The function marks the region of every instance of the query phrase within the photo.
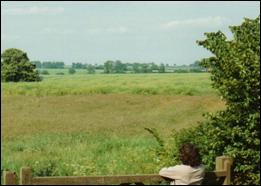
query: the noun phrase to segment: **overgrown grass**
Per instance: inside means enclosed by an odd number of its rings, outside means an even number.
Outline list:
[[[34,176],[73,175],[106,175],[131,174],[154,173],[158,171],[154,168],[157,164],[155,155],[151,153],[151,149],[157,145],[155,141],[152,138],[143,136],[132,138],[131,136],[125,138],[114,136],[108,136],[97,134],[85,133],[77,132],[79,133],[49,134],[41,134],[30,137],[20,137],[3,143],[2,152],[4,155],[1,160],[1,169],[16,171],[17,175],[21,166],[28,166],[32,168]]]
[[[39,176],[58,175],[93,175],[157,173],[160,165],[156,155],[152,149],[157,148],[157,143],[154,139],[144,128],[156,128],[163,138],[168,138],[171,133],[172,129],[179,129],[196,125],[198,121],[203,121],[202,113],[211,112],[225,108],[224,104],[211,88],[208,74],[138,74],[110,75],[100,74],[98,75],[79,75],[49,76],[40,83],[2,83],[1,90],[2,94],[1,101],[2,110],[1,115],[1,142],[1,170],[13,170],[18,173],[21,166],[29,166],[33,168],[34,174]]]
[[[1,83],[1,93],[5,95],[28,95],[41,96],[54,95],[58,96],[63,95],[83,95],[104,94],[121,93],[145,95],[203,95],[216,94],[215,90],[211,88],[210,83],[209,74],[205,73],[188,73],[184,74],[115,74],[73,75],[54,75],[44,76],[44,80],[40,82]]]
[[[2,130],[1,137],[7,139],[12,139],[13,137],[55,132],[55,133],[76,132],[82,131],[97,134],[102,133],[111,135],[115,134],[123,137],[127,135],[136,136],[142,135],[146,133],[143,129],[145,127],[153,127],[158,129],[167,136],[170,132],[169,128],[180,128],[189,127],[195,125],[197,121],[202,120],[202,113],[209,111],[214,111],[224,107],[224,103],[221,102],[217,96],[179,96],[145,95],[113,94],[108,95],[68,96],[47,96],[43,97],[27,96],[3,96],[1,99],[2,110],[1,114]]]

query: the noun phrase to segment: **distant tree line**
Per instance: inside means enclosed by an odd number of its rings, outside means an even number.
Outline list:
[[[104,73],[124,73],[128,72],[137,73],[162,73],[171,72],[180,73],[199,72],[207,72],[207,68],[201,66],[199,61],[195,61],[193,64],[187,65],[181,65],[181,66],[165,64],[161,63],[160,65],[153,63],[155,62],[147,63],[123,63],[119,60],[113,61],[109,60],[105,62],[103,67]]]
[[[44,62],[36,61],[31,61],[34,65],[35,63],[36,68],[43,68],[58,69],[63,69],[65,66],[64,62],[48,61]]]
[[[200,72],[206,72],[207,70],[206,68],[201,66],[199,61],[195,61],[193,64],[187,65],[181,65],[179,66],[175,64],[174,65],[164,64],[163,63],[159,64],[155,64],[154,62],[148,63],[137,63],[139,62],[131,63],[123,63],[122,61],[118,60],[112,61],[114,60],[108,60],[103,64],[99,64],[101,65],[95,64],[89,64],[78,62],[73,62],[70,68],[75,69],[86,69],[89,74],[95,73],[97,69],[98,70],[102,71],[107,74],[116,73],[168,73],[166,72],[171,73],[179,73]],[[32,61],[32,63],[36,65],[36,68],[57,68],[55,69],[61,68],[65,68],[65,66],[64,62],[48,62]]]
[[[72,68],[75,69],[87,69],[87,64],[83,64],[79,62],[75,63],[72,63]]]

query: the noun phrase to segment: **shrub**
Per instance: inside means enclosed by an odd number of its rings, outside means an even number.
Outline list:
[[[31,63],[26,53],[21,50],[13,48],[4,51],[1,55],[1,81],[7,82],[11,82],[28,81],[28,82],[35,81],[40,81],[41,79],[35,65]]]
[[[177,73],[189,73],[189,70],[183,69],[176,69],[172,72]]]
[[[209,143],[202,148],[212,156],[222,155],[224,153],[234,158],[235,167],[234,170],[234,180],[236,184],[259,184],[260,178],[260,125],[260,17],[253,20],[246,18],[242,25],[238,26],[231,26],[230,28],[234,36],[233,40],[228,41],[226,37],[222,32],[212,33],[206,33],[207,39],[203,41],[198,41],[198,44],[203,46],[212,52],[215,56],[202,60],[202,65],[211,69],[213,87],[218,89],[227,105],[227,109],[208,116],[208,121],[200,126],[199,130]],[[201,138],[198,139],[202,142]]]
[[[49,75],[49,72],[47,70],[43,70],[39,72],[43,75]]]
[[[56,75],[64,75],[64,73],[62,72],[57,72]]]
[[[90,64],[87,66],[87,70],[89,74],[94,74],[95,72],[95,66]]]
[[[253,20],[247,19],[239,26],[232,26],[230,28],[234,36],[234,40],[228,41],[222,32],[212,33],[206,33],[207,39],[198,43],[211,51],[215,56],[202,60],[202,65],[211,69],[211,78],[213,82],[213,87],[217,88],[226,102],[226,110],[220,111],[214,114],[208,113],[206,116],[206,121],[201,123],[196,127],[188,129],[183,129],[178,133],[173,131],[173,136],[166,142],[159,141],[161,153],[157,154],[162,162],[171,162],[167,159],[173,159],[172,162],[177,164],[178,150],[180,145],[185,142],[190,142],[198,146],[202,155],[202,160],[208,169],[214,169],[215,157],[225,154],[234,158],[233,179],[234,184],[252,184],[259,185],[260,179],[260,86],[260,17]],[[155,134],[151,132],[156,138]],[[173,153],[168,153],[170,151]]]
[[[73,68],[69,68],[68,73],[71,74],[75,74],[76,72],[77,71]]]

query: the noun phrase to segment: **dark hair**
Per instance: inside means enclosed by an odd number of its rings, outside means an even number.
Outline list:
[[[199,151],[193,144],[189,143],[186,143],[182,145],[180,149],[180,159],[184,165],[188,165],[192,167],[199,166],[201,163],[201,158],[199,152]]]

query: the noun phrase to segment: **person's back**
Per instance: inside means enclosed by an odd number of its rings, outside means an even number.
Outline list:
[[[161,176],[166,177],[175,180],[170,183],[173,185],[199,185],[201,184],[204,177],[204,168],[203,166],[193,167],[186,165],[177,165],[175,166],[161,169],[159,173]]]
[[[159,173],[161,176],[169,178],[175,180],[171,182],[171,185],[198,185],[202,184],[203,179],[205,175],[205,171],[204,166],[200,165],[200,156],[197,149],[191,144],[185,144],[181,147],[180,152],[180,158],[183,164],[182,165],[178,165],[171,167],[161,169]]]

